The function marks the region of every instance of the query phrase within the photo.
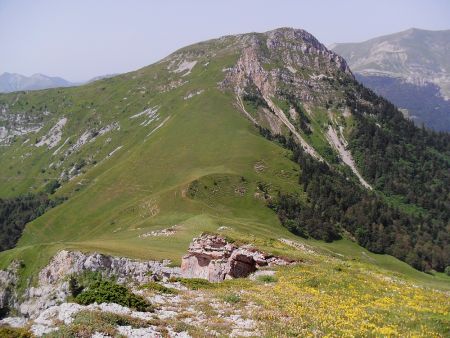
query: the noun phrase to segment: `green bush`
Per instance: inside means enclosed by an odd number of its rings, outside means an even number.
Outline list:
[[[240,296],[237,294],[233,294],[235,293],[224,296],[224,301],[229,303],[234,304],[239,303],[241,300]]]
[[[155,282],[150,282],[141,286],[141,289],[146,289],[155,291],[160,293],[169,294],[176,294],[178,293],[176,289],[170,288]]]
[[[450,266],[447,266],[445,269],[445,274],[449,276],[450,276]]]
[[[54,179],[52,179],[45,185],[44,190],[47,194],[54,194],[55,191],[61,186],[58,180]]]
[[[134,309],[138,311],[153,311],[153,307],[146,299],[141,296],[133,294],[129,289],[123,286],[119,285],[112,281],[103,279],[94,279],[89,281],[88,285],[84,288],[82,292],[75,296],[74,299],[78,304],[87,305],[94,303],[114,303]]]
[[[272,283],[277,282],[277,278],[275,276],[269,275],[261,275],[257,277],[257,280],[261,282],[268,283]]]

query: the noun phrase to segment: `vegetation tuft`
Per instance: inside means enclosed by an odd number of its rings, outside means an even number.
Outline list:
[[[32,338],[33,336],[31,332],[26,329],[22,328],[16,328],[5,326],[0,326],[0,337],[11,338]]]
[[[150,282],[149,282],[141,286],[141,289],[143,289],[155,291],[160,293],[169,294],[177,294],[178,292],[179,291],[173,288],[167,287],[156,282],[152,282],[154,281]]]
[[[171,281],[174,282],[179,282],[186,287],[192,290],[206,289],[210,288],[214,288],[216,284],[212,283],[205,279],[197,278],[172,278]]]
[[[275,276],[269,275],[261,275],[257,277],[257,280],[264,283],[274,283],[278,281],[278,280]]]
[[[241,298],[239,294],[233,293],[232,293],[225,295],[223,298],[225,302],[232,304],[236,304],[240,302],[241,300]]]

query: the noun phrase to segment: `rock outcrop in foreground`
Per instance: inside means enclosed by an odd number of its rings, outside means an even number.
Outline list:
[[[179,275],[179,268],[168,267],[169,261],[144,261],[134,260],[122,257],[115,257],[97,253],[87,254],[81,252],[62,250],[52,258],[48,265],[41,270],[36,287],[29,287],[19,300],[13,289],[18,278],[17,263],[14,263],[7,271],[0,271],[0,291],[0,309],[0,313],[13,309],[19,314],[28,318],[34,318],[47,308],[64,302],[70,294],[68,282],[68,277],[73,274],[77,275],[87,271],[100,272],[106,277],[115,277],[119,284],[138,285],[155,280],[162,280]]]
[[[182,257],[181,272],[182,276],[188,278],[201,278],[209,280],[211,282],[219,282],[227,279],[245,277],[254,272],[259,268],[264,266],[285,265],[293,263],[285,259],[266,254],[259,251],[248,245],[238,247],[219,236],[213,235],[203,235],[194,239],[189,248],[188,254]]]

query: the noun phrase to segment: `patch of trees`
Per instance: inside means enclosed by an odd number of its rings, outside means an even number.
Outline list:
[[[287,101],[289,105],[295,109],[299,116],[297,123],[299,128],[307,135],[310,135],[312,132],[310,127],[308,126],[312,123],[311,122],[299,100],[291,93],[285,90],[279,89],[278,91],[278,95],[279,95]]]
[[[282,224],[292,232],[303,237],[310,237],[321,240],[332,241],[341,238],[343,232],[351,236],[362,246],[375,253],[386,253],[394,256],[406,262],[419,270],[427,271],[432,269],[443,271],[450,263],[450,239],[448,222],[426,215],[412,215],[402,211],[388,203],[376,193],[363,189],[352,177],[348,177],[342,172],[337,169],[315,159],[305,152],[292,138],[278,135],[273,135],[266,129],[260,127],[260,133],[267,138],[277,142],[293,152],[292,159],[299,164],[301,171],[299,182],[306,193],[308,199],[304,201],[295,196],[279,193],[278,198],[274,199],[269,203],[269,207],[276,211]]]
[[[265,108],[270,110],[270,109],[259,90],[253,83],[250,83],[245,89],[245,91],[242,97],[245,102],[251,106],[256,110],[260,107]]]
[[[12,198],[0,199],[0,251],[11,249],[16,245],[26,224],[30,222],[41,215],[49,209],[59,204],[62,200],[58,199],[53,200],[49,199],[48,195],[43,193],[38,194],[28,194]]]
[[[359,84],[356,92],[361,96],[356,96],[354,91],[348,91],[347,102],[357,122],[350,138],[350,148],[364,177],[378,189],[389,195],[402,195],[406,203],[417,205],[426,210],[432,219],[438,220],[448,225],[450,220],[450,134],[434,132],[416,127],[412,121],[406,120],[394,105]]]

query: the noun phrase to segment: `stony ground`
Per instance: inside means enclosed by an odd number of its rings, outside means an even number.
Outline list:
[[[221,294],[211,290],[188,290],[183,286],[166,284],[166,286],[180,288],[180,293],[176,295],[164,294],[154,294],[148,298],[153,304],[157,305],[156,316],[178,331],[184,332],[188,331],[192,333],[196,336],[215,336],[246,337],[260,336],[260,332],[258,329],[258,322],[253,319],[255,311],[258,311],[258,306],[251,302],[244,302],[239,293],[231,293],[227,295]]]
[[[155,307],[154,312],[138,312],[116,304],[93,304],[85,306],[70,302],[51,307],[40,314],[38,318],[28,323],[18,318],[9,318],[1,324],[27,328],[37,337],[182,337],[207,337],[218,336],[241,337],[256,337],[261,336],[260,323],[254,319],[256,313],[261,310],[258,305],[252,302],[244,301],[243,292],[236,289],[236,281],[229,281],[219,284],[206,283],[196,286],[190,284],[190,289],[179,282],[153,283],[165,287],[164,291],[157,291],[150,288],[140,288],[132,291],[147,298]],[[246,279],[238,283],[260,283],[255,280],[260,272],[252,280]],[[261,275],[273,274],[272,270]],[[112,323],[111,316],[116,317]]]

